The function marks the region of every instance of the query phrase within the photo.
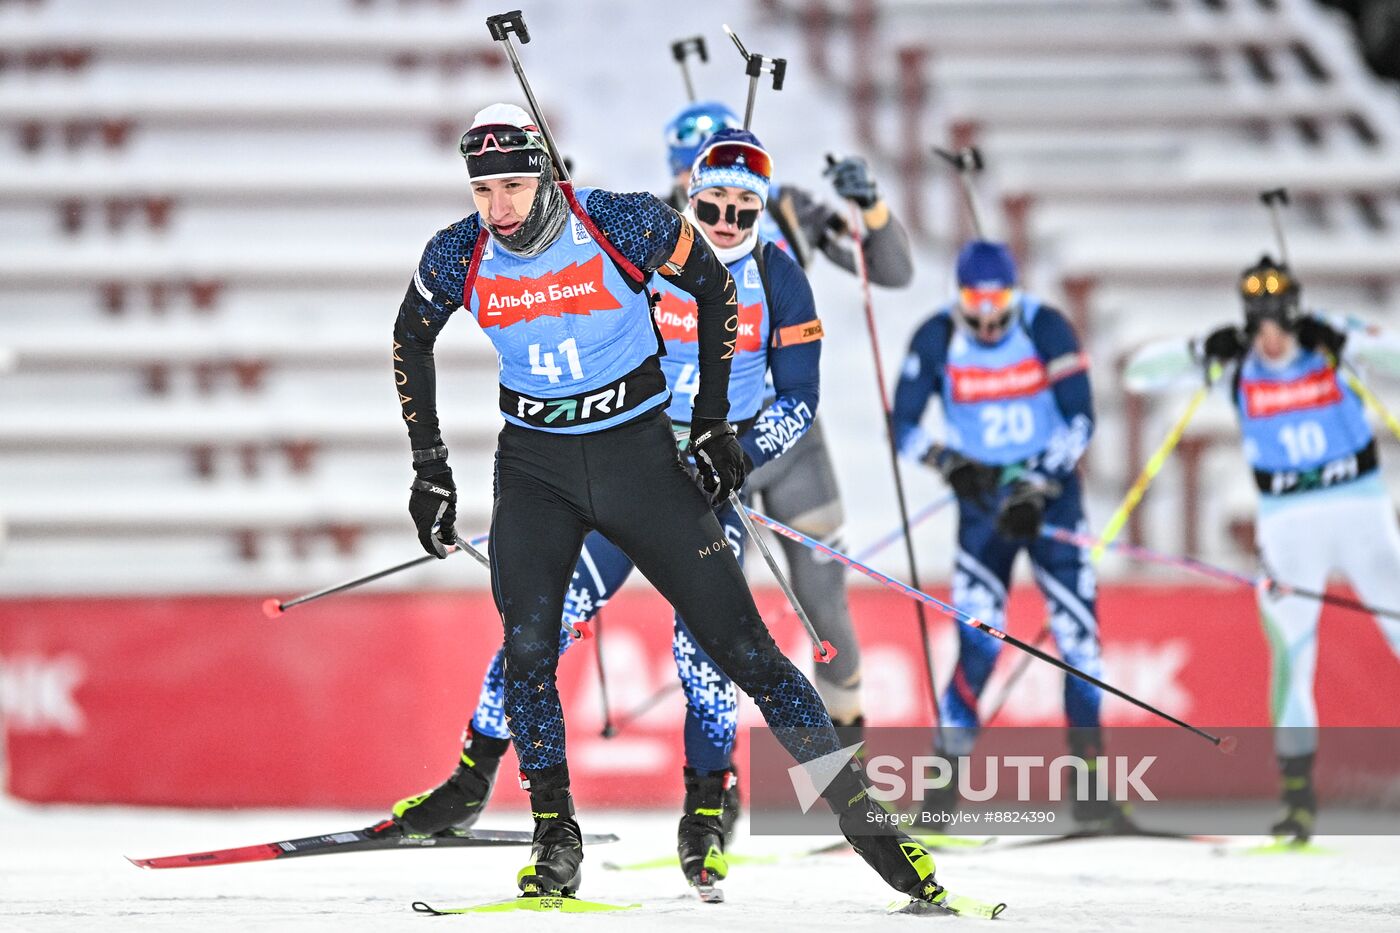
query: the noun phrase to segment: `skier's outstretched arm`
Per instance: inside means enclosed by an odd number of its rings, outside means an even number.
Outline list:
[[[1392,376],[1400,376],[1400,336],[1356,317],[1312,312],[1304,316],[1298,332],[1300,342],[1309,347],[1322,345],[1344,361]]]
[[[893,288],[906,286],[912,281],[914,269],[908,234],[883,199],[877,199],[871,206],[862,208],[862,215],[866,231],[862,243],[868,276],[873,285]],[[780,198],[788,200],[808,242],[822,251],[831,261],[852,274],[858,274],[857,264],[848,229],[848,222],[844,214],[817,200],[809,193],[800,188],[785,186],[780,189]]]
[[[1130,393],[1153,394],[1183,388],[1200,387],[1207,378],[1214,362],[1228,368],[1236,365],[1247,349],[1247,339],[1242,329],[1234,325],[1224,325],[1203,336],[1158,339],[1141,346],[1129,359],[1123,370],[1123,385]],[[1230,379],[1217,377],[1215,385],[1228,384]]]

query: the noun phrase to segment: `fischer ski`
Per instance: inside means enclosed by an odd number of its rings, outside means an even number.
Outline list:
[[[769,865],[839,852],[848,847],[848,842],[842,841],[819,847],[791,853],[774,853],[749,855],[729,853],[725,853],[724,858],[729,865]],[[680,867],[679,855],[673,854],[641,861],[625,863],[607,861],[601,862],[604,870],[617,871],[633,871]]]
[[[910,831],[909,836],[931,851],[962,851],[980,849],[998,842],[998,837],[994,836],[982,837],[973,837],[953,836],[941,834],[922,834]]]
[[[235,864],[302,856],[397,849],[469,847],[528,846],[532,841],[532,831],[471,829],[461,833],[446,833],[429,836],[407,836],[389,819],[365,829],[240,847],[143,859],[126,857],[135,866],[148,869],[160,869]],[[583,834],[584,844],[610,843],[619,840],[615,834]]]
[[[571,897],[531,895],[522,895],[511,899],[461,907],[436,908],[422,901],[415,901],[411,906],[415,912],[434,916],[521,911],[568,913],[584,913],[626,911],[642,908],[640,903],[622,905],[583,900]]]
[[[1116,839],[1156,839],[1219,844],[1226,842],[1224,837],[1184,833],[1164,830],[1155,830],[1135,827],[1127,830],[1077,830],[1065,834],[1014,839],[1002,842],[996,849],[1023,848],[1091,840]]]
[[[1328,856],[1337,854],[1336,850],[1320,846],[1310,842],[1302,842],[1295,839],[1282,839],[1263,844],[1242,847],[1220,846],[1215,850],[1215,854],[1225,856],[1269,856],[1282,855],[1305,856]]]
[[[907,898],[890,903],[886,913],[897,914],[926,915],[952,915],[985,919],[996,919],[1008,908],[1004,902],[989,902],[951,893],[946,889],[942,889],[932,902]]]

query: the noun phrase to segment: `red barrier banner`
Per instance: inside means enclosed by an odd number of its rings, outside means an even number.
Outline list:
[[[215,807],[268,805],[377,808],[436,784],[450,772],[487,663],[500,642],[500,627],[488,594],[350,594],[297,608],[274,622],[262,617],[257,599],[220,597],[0,600],[0,708],[10,793],[26,800]],[[1201,727],[1268,726],[1268,653],[1249,590],[1111,585],[1100,594],[1105,680]],[[576,794],[584,806],[672,806],[680,802],[682,699],[678,689],[612,739],[605,739],[594,643],[573,647],[560,663],[559,684],[567,716],[570,765]],[[1323,613],[1316,693],[1324,726],[1400,726],[1400,708],[1386,701],[1400,683],[1400,666],[1367,616],[1329,608]],[[931,720],[912,607],[906,599],[882,590],[853,588],[852,607],[861,639],[867,721],[878,726],[923,726]],[[675,682],[668,607],[640,585],[618,595],[604,612],[603,643],[614,719]],[[1009,726],[1060,724],[1063,674],[1033,659],[995,722]],[[758,600],[781,646],[810,673],[810,648],[778,592],[764,592]],[[1043,623],[1044,605],[1033,589],[1017,589],[1009,612],[1013,634],[1033,640]],[[935,661],[940,680],[947,681],[956,653],[955,623],[935,617]],[[998,700],[1022,653],[1006,647],[984,696],[984,709]],[[1114,725],[1152,725],[1147,713],[1108,697],[1104,721]],[[497,799],[505,806],[523,805],[507,758]],[[741,724],[762,724],[746,701]]]

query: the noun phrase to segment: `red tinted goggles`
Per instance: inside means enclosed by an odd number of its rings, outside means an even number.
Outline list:
[[[736,142],[726,142],[710,147],[700,157],[700,164],[710,169],[742,169],[770,181],[772,177],[772,162],[767,152],[748,143]]]
[[[1000,288],[988,288],[962,287],[960,291],[960,304],[965,311],[982,314],[1005,312],[1011,308],[1015,301],[1015,289],[1010,287]]]

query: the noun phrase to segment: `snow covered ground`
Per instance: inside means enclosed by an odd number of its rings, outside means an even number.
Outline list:
[[[419,899],[441,907],[509,897],[524,849],[409,851],[337,855],[211,868],[141,871],[121,856],[151,856],[269,841],[368,825],[376,814],[335,812],[207,812],[28,806],[0,800],[0,931],[333,931],[483,929],[715,930],[744,931],[907,929],[930,923],[980,926],[986,920],[885,916],[891,892],[850,853],[736,867],[725,886],[729,902],[713,907],[691,899],[675,868],[624,872],[603,871],[604,860],[641,861],[667,854],[673,844],[674,814],[585,812],[585,831],[618,833],[621,843],[589,849],[583,895],[594,900],[644,903],[640,911],[587,916],[515,914],[433,918],[415,915],[408,905]],[[1320,840],[1336,854],[1305,856],[1220,856],[1208,844],[1141,840],[1102,841],[939,855],[939,878],[953,890],[1010,904],[995,928],[1053,931],[1120,930],[1394,930],[1400,927],[1400,841],[1392,837],[1337,837]],[[751,853],[799,852],[813,846],[810,839],[768,837],[741,840],[733,851]],[[484,821],[497,828],[527,828],[523,813],[496,812]]]

